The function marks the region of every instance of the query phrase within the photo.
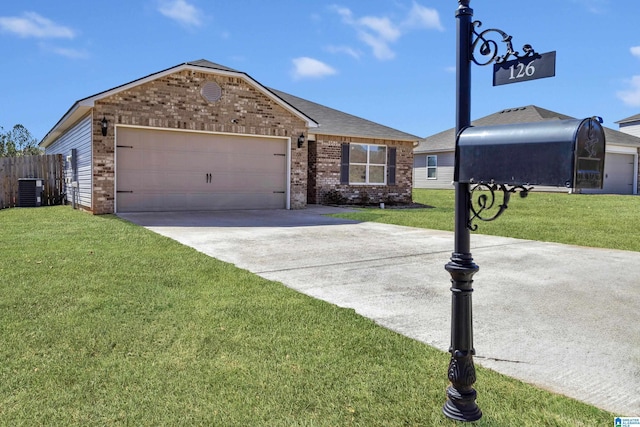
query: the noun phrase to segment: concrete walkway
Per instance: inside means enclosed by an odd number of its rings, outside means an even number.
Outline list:
[[[620,416],[640,416],[640,253],[589,248],[472,234],[472,253],[481,270],[475,275],[473,308],[476,363],[513,377],[611,411]],[[221,260],[226,261],[309,295],[356,311],[385,327],[443,350],[448,351],[450,336],[450,276],[444,269],[453,248],[453,233],[373,223],[360,223],[322,216],[342,209],[323,207],[300,210],[120,214],[124,218]]]

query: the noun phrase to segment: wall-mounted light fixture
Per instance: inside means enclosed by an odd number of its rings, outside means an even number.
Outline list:
[[[100,123],[101,123],[101,126],[102,136],[107,136],[108,122],[105,116],[103,116],[103,118]]]
[[[298,148],[301,148],[305,141],[305,138],[304,133],[301,133],[298,138],[297,141]]]

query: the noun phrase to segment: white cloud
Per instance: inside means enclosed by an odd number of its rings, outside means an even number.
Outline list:
[[[436,10],[422,6],[415,2],[414,3],[407,19],[403,24],[404,27],[409,28],[413,28],[436,29],[434,30],[444,31],[444,27],[441,25],[439,14]]]
[[[60,47],[52,46],[41,45],[41,49],[42,48],[54,54],[72,59],[84,59],[89,57],[89,55],[86,51],[70,48],[64,48]]]
[[[331,75],[337,74],[336,70],[328,65],[318,60],[307,57],[299,57],[292,60],[294,66],[293,75],[295,80],[306,78],[320,78]]]
[[[184,0],[163,0],[160,5],[159,12],[165,16],[176,21],[181,24],[187,26],[192,26],[196,27],[202,25],[201,16],[201,12],[194,6]]]
[[[358,22],[362,27],[372,31],[377,36],[375,37],[385,41],[392,42],[396,40],[400,37],[401,33],[399,29],[386,17],[378,17],[366,16],[359,19]]]
[[[618,98],[622,100],[626,105],[633,107],[640,107],[640,75],[635,75],[637,76],[633,76],[629,82],[629,88],[625,90],[617,92]]]
[[[331,8],[342,17],[344,22],[351,24],[353,23],[353,16],[351,10],[347,8],[343,7],[335,6],[335,5],[331,7]]]
[[[635,47],[631,47],[630,50],[631,54],[634,56],[640,57],[640,46],[633,46]]]
[[[391,18],[384,16],[366,16],[359,18],[355,18],[351,10],[345,7],[333,6],[330,8],[339,15],[344,23],[354,28],[359,39],[371,48],[374,56],[380,60],[389,60],[395,58],[395,53],[392,48],[391,45],[399,40],[403,34],[409,31],[417,29],[432,29],[443,30],[438,13],[435,9],[430,9],[413,2],[413,6],[405,20],[398,24],[394,22]]]
[[[39,38],[62,38],[73,39],[76,35],[74,31],[67,27],[59,25],[48,19],[34,12],[25,12],[22,17],[0,17],[0,29],[5,32],[9,32],[24,38],[30,37]]]
[[[354,58],[355,59],[359,59],[361,56],[361,52],[350,47],[346,46],[335,46],[331,45],[326,47],[325,50],[329,52],[334,54],[338,54],[341,53],[346,54]]]
[[[606,12],[608,8],[609,4],[609,0],[573,0],[573,2],[583,6],[591,13],[596,14],[602,14]]]
[[[344,7],[332,6],[333,10],[341,17],[343,22],[355,29],[359,39],[371,48],[375,57],[381,60],[392,59],[395,55],[388,44],[398,39],[401,34],[398,28],[387,17],[380,17],[366,16],[359,19],[354,19],[353,14],[350,9]]]
[[[359,38],[372,49],[373,54],[377,59],[382,60],[389,60],[395,58],[395,53],[389,45],[388,41],[384,40],[384,39],[363,31],[359,33]]]

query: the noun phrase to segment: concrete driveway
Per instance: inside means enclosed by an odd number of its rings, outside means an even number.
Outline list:
[[[473,304],[476,363],[513,377],[603,408],[622,416],[640,416],[640,253],[579,247],[474,234],[472,238],[472,253],[481,270],[475,276]],[[373,223],[361,223],[322,216],[342,209],[318,206],[302,210],[247,211],[121,214],[123,218],[210,255],[319,299],[353,309],[383,326],[443,350],[448,351],[450,336],[450,276],[444,269],[453,248],[453,233]],[[482,394],[477,399],[482,408]]]

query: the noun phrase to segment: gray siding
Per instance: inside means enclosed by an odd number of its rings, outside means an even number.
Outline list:
[[[46,148],[46,154],[62,154],[65,158],[70,155],[72,149],[76,149],[78,174],[78,197],[77,202],[81,205],[88,208],[92,208],[92,177],[91,168],[92,160],[91,137],[91,115],[82,119],[61,136],[54,142]],[[65,161],[65,190],[67,195],[67,199],[71,201],[72,190],[71,186],[72,176],[71,164]]]
[[[437,153],[426,153],[414,154],[414,188],[443,189],[454,189],[453,181],[455,156],[453,152],[439,152]],[[427,179],[427,173],[426,164],[428,155],[437,155],[437,179]],[[533,191],[550,192],[569,192],[569,189],[561,187],[538,186],[533,188]]]
[[[635,156],[631,154],[615,153],[607,152],[605,158],[604,173],[605,175],[602,189],[586,189],[582,190],[583,193],[598,194],[634,194],[634,188],[635,160]]]
[[[453,189],[454,157],[454,152],[436,152],[434,153],[418,153],[414,154],[413,182],[414,188],[447,189]],[[427,156],[437,155],[437,175],[436,179],[427,179]]]
[[[620,124],[619,130],[624,133],[625,133],[638,137],[640,137],[640,123],[636,122],[632,122],[634,123],[624,124]]]

